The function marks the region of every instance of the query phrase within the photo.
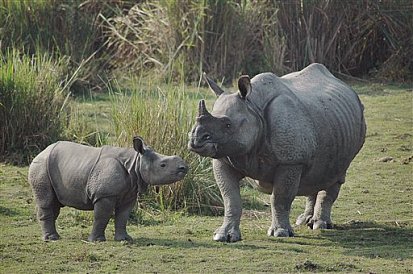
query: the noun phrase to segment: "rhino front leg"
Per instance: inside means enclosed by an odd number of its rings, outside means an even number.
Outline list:
[[[127,221],[129,217],[130,213],[136,202],[136,200],[133,200],[116,208],[115,209],[115,234],[114,239],[117,241],[132,241],[132,239],[127,233],[126,229]]]
[[[213,238],[215,241],[226,242],[235,242],[241,240],[240,221],[242,210],[240,192],[240,186],[239,181],[241,180],[242,176],[231,167],[219,160],[214,159],[213,164],[214,176],[221,193],[224,203],[224,221],[221,227],[217,228],[214,234]]]
[[[88,241],[106,241],[105,234],[105,230],[111,216],[115,208],[116,200],[114,197],[105,197],[107,198],[102,198],[96,201],[94,205],[94,219],[92,231],[88,238]]]
[[[294,236],[292,228],[289,219],[289,215],[292,203],[297,193],[299,185],[302,170],[302,166],[281,166],[277,170],[273,186],[273,192],[271,196],[271,201],[272,223],[268,231],[268,236],[281,237],[285,237]]]
[[[314,209],[317,197],[317,193],[314,194],[309,196],[307,196],[306,204],[304,212],[300,215],[298,217],[296,221],[296,225],[308,224],[313,216],[314,212]]]
[[[326,190],[320,191],[318,193],[314,210],[314,215],[308,224],[312,229],[328,229],[332,228],[331,211],[333,204],[338,196],[342,183],[337,182]]]

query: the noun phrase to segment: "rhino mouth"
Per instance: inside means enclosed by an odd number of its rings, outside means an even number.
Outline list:
[[[174,174],[171,175],[174,176],[175,176],[180,179],[179,180],[183,178],[188,172],[188,167],[186,166],[180,166]]]
[[[217,143],[213,142],[205,142],[201,144],[194,144],[192,141],[188,146],[189,150],[198,154],[205,157],[213,157],[216,153],[217,147]]]
[[[182,179],[187,173],[187,171],[177,171],[174,175],[178,178]]]

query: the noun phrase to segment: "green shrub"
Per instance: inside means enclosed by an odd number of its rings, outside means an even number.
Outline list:
[[[115,131],[117,137],[116,144],[122,146],[131,146],[133,136],[138,135],[143,137],[146,143],[160,153],[167,155],[178,155],[185,159],[190,167],[190,171],[182,181],[171,185],[151,188],[148,195],[148,199],[141,199],[141,203],[157,203],[151,205],[162,210],[167,209],[185,209],[190,212],[215,213],[222,205],[220,194],[212,175],[210,160],[198,156],[187,149],[188,135],[193,124],[196,111],[196,102],[192,99],[200,94],[188,90],[184,87],[159,87],[152,83],[137,79],[128,91],[119,92],[119,86],[112,88],[113,116]]]
[[[17,51],[11,51],[2,56],[0,62],[0,155],[5,156],[18,152],[20,155],[19,163],[23,160],[27,162],[27,157],[33,152],[38,152],[52,142],[58,139],[63,130],[65,114],[64,113],[65,95],[63,91],[63,81],[65,78],[65,68],[67,65],[67,59],[61,59],[54,61],[49,55],[37,55],[32,57],[22,54]]]
[[[104,41],[102,37],[99,18],[99,14],[110,14],[113,6],[119,4],[114,1],[110,4],[105,1],[61,0],[1,0],[0,5],[0,50],[4,53],[11,48],[19,50],[27,54],[47,53],[58,59],[66,55],[69,59],[67,66],[69,74],[73,74],[80,67],[76,79],[69,87],[73,94],[85,93],[91,89],[100,90],[102,82],[101,78],[106,79],[106,61],[105,52],[101,51]]]

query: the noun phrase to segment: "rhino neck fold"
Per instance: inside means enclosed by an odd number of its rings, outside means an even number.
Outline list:
[[[258,138],[256,142],[255,142],[253,147],[251,148],[250,153],[258,153],[259,151],[267,146],[267,142],[266,133],[267,132],[265,119],[263,115],[265,106],[264,106],[263,110],[251,100],[247,97],[245,102],[247,107],[252,114],[256,117],[259,122],[258,129],[259,127]]]
[[[141,156],[140,154],[136,152],[136,157],[134,157],[134,161],[133,162],[128,170],[131,180],[131,184],[136,184],[138,193],[144,193],[146,192],[148,187],[148,183],[144,181],[139,171]]]

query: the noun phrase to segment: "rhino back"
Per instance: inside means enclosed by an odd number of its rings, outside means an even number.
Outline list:
[[[333,76],[324,66],[317,64],[313,64],[302,71],[289,75],[284,76],[286,85],[290,87],[292,91],[305,108],[309,116],[316,135],[317,145],[317,149],[306,178],[304,178],[304,185],[307,178],[309,184],[323,186],[326,182],[339,180],[345,176],[345,173],[352,160],[361,148],[364,142],[366,128],[363,113],[363,107],[356,93],[347,85]]]
[[[95,148],[69,142],[58,142],[50,152],[48,159],[48,171],[53,188],[59,201],[64,205],[74,207],[80,209],[93,209],[93,205],[88,197],[87,190],[87,182],[91,171],[97,162],[101,152],[101,148]]]
[[[285,83],[290,86],[292,91],[303,104],[316,130],[319,146],[325,147],[327,150],[336,149],[338,153],[347,152],[352,159],[359,150],[364,142],[365,128],[365,124],[363,112],[363,107],[356,93],[347,85],[332,75],[323,65],[317,64],[313,64],[292,77],[288,78],[292,81]]]

